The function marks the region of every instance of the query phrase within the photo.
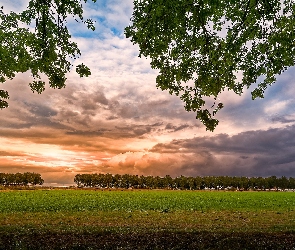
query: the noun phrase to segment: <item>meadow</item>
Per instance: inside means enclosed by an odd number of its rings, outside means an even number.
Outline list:
[[[206,191],[130,190],[114,190],[44,190],[0,191],[0,249],[238,249],[295,249],[295,192],[240,192]]]

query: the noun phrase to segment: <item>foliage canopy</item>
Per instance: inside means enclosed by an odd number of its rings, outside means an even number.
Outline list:
[[[257,87],[252,91],[252,99],[263,98],[265,89],[276,81],[276,76],[294,64],[295,24],[295,0],[243,0],[239,1],[231,0],[152,0],[148,1],[134,0],[134,9],[131,19],[131,25],[125,28],[126,37],[131,39],[134,44],[138,44],[140,48],[139,56],[151,57],[151,67],[160,70],[156,80],[158,87],[178,96],[184,102],[186,111],[196,111],[196,117],[205,125],[208,130],[213,131],[218,124],[218,120],[213,117],[224,105],[221,101],[217,101],[220,93],[227,89],[241,95],[245,88],[249,88],[253,84],[258,83]],[[95,29],[93,19],[83,20],[83,4],[88,0],[30,0],[28,8],[22,12],[5,14],[2,7],[0,11],[0,83],[13,78],[17,72],[24,72],[30,70],[34,79],[29,85],[34,92],[41,93],[45,90],[45,82],[41,80],[41,73],[48,76],[50,88],[64,88],[66,79],[65,75],[72,67],[71,61],[81,54],[76,42],[70,41],[71,36],[67,28],[67,20],[69,16],[73,16],[77,22],[84,22],[88,29]],[[76,67],[76,71],[81,77],[91,75],[90,69],[85,64],[81,64]],[[0,89],[0,109],[8,106],[7,100],[9,96],[7,91]],[[238,74],[242,76],[241,80],[236,79]]]
[[[69,40],[71,36],[67,27],[67,20],[68,16],[73,16],[77,22],[82,22],[86,24],[88,29],[95,29],[92,19],[83,20],[83,11],[82,0],[30,0],[27,9],[20,13],[9,12],[9,14],[5,14],[2,6],[0,10],[0,82],[4,82],[8,79],[13,79],[16,73],[30,70],[34,79],[29,85],[33,92],[42,93],[45,89],[45,83],[41,78],[41,73],[45,74],[48,78],[50,87],[60,89],[64,87],[66,79],[65,75],[70,69],[72,65],[69,59],[76,59],[81,53],[76,43]],[[8,107],[6,99],[10,98],[8,92],[4,90],[0,90],[0,109]],[[81,64],[76,67],[77,72],[81,77],[91,75],[90,70],[85,64]],[[87,0],[83,0],[86,4]],[[91,1],[96,2],[96,0]]]
[[[226,89],[233,91],[237,94],[241,95],[245,88],[249,88],[253,84],[259,82],[257,86],[252,93],[252,99],[263,98],[265,89],[276,81],[276,75],[280,74],[289,67],[294,65],[295,20],[295,9],[294,0],[194,0],[154,0],[150,1],[134,0],[134,10],[131,20],[131,25],[125,29],[126,36],[131,38],[132,42],[140,47],[140,56],[151,57],[151,67],[160,70],[156,80],[157,86],[164,90],[169,90],[170,94],[176,94],[184,102],[186,111],[196,111],[198,119],[206,126],[207,130],[213,131],[218,124],[218,120],[212,117],[225,105],[217,101],[218,95]],[[237,80],[237,73],[242,74],[242,81]],[[208,98],[214,103],[212,107],[208,106]]]

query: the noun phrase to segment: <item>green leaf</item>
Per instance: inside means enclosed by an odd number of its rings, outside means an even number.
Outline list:
[[[7,108],[9,106],[7,101],[3,100],[4,99],[9,99],[9,95],[7,91],[3,90],[0,90],[0,109]]]
[[[30,83],[29,84],[30,87],[34,94],[35,90],[38,94],[41,94],[45,89],[45,82],[43,81],[32,81],[34,82]]]
[[[76,71],[80,76],[81,77],[86,76],[87,78],[90,74],[91,76],[91,72],[89,68],[90,67],[88,67],[82,63],[82,64],[77,65],[76,67]]]

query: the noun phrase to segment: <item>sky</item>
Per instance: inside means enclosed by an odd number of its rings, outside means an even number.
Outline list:
[[[77,43],[83,55],[74,62],[74,66],[82,62],[90,67],[92,74],[87,78],[80,78],[73,69],[67,76],[66,88],[59,90],[49,88],[47,83],[45,92],[40,95],[31,91],[28,84],[32,79],[29,72],[17,74],[15,78],[4,83],[0,88],[8,91],[10,95],[9,108],[0,110],[0,172],[10,173],[23,172],[39,172],[45,181],[44,185],[72,185],[75,174],[90,173],[101,173],[163,176],[168,175],[174,177],[182,175],[189,176],[227,175],[232,176],[295,176],[295,90],[294,86],[295,72],[294,66],[276,78],[277,82],[265,91],[265,98],[252,101],[251,94],[252,87],[239,96],[231,92],[223,92],[218,98],[226,106],[216,115],[220,123],[214,132],[209,132],[196,118],[196,113],[184,111],[184,105],[180,99],[156,88],[157,70],[151,70],[149,59],[138,57],[139,49],[124,36],[124,27],[129,25],[133,5],[132,0],[99,0],[94,4],[85,4],[84,16],[96,20],[96,30],[92,32],[71,20],[68,25],[73,39]],[[20,11],[26,8],[29,0],[0,0],[0,5],[4,5],[4,12]]]

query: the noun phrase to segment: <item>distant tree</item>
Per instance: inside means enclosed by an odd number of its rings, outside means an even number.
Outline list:
[[[25,186],[29,184],[30,183],[30,179],[31,173],[29,172],[25,172],[23,175],[23,185],[25,185]]]
[[[194,177],[187,177],[182,175],[174,178],[168,175],[164,177],[156,176],[142,176],[126,174],[122,175],[116,174],[117,175],[96,173],[94,174],[77,174],[74,179],[74,182],[80,187],[99,187],[103,188],[107,187],[124,188],[128,189],[128,188],[161,189],[168,189],[195,190],[208,188],[218,190],[230,187],[234,190],[239,189],[247,190],[252,189],[258,189],[262,190],[274,188],[274,187],[278,189],[295,188],[295,179],[291,177],[289,179],[283,175],[280,179],[274,176],[264,178],[260,177],[252,177],[250,178],[242,176],[239,177],[235,176],[232,177],[228,176],[206,176],[202,177],[198,176]],[[14,182],[16,181],[15,175],[9,176],[9,174],[0,174],[0,182],[1,180],[1,175],[4,183],[9,179]]]
[[[248,190],[251,186],[250,187],[250,182],[249,178],[245,177],[241,176],[243,177],[240,177],[239,184],[239,188],[241,189]]]
[[[265,89],[276,81],[276,76],[295,64],[294,0],[231,0],[225,1],[215,0],[188,0],[184,1],[174,0],[165,1],[161,0],[146,1],[134,0],[134,9],[131,20],[131,24],[125,30],[126,37],[130,38],[133,43],[139,45],[140,51],[139,56],[151,57],[151,67],[160,70],[156,80],[158,87],[180,97],[184,103],[186,111],[197,111],[196,117],[205,125],[208,130],[213,131],[218,124],[218,120],[212,117],[225,106],[218,98],[219,94],[226,89],[231,90],[237,94],[241,95],[246,87],[248,88],[259,80],[259,85],[252,91],[252,99],[263,98]],[[237,81],[237,74],[242,76],[241,80]]]
[[[152,187],[153,189],[154,181],[154,177],[152,176],[146,176],[145,181],[145,183],[146,187],[151,189]]]
[[[190,190],[195,190],[196,188],[194,177],[187,177],[187,184]]]
[[[122,174],[122,179],[121,183],[122,187],[121,185],[122,188],[127,188],[131,187],[131,176],[128,174],[124,174],[123,176]]]
[[[77,174],[76,176],[75,174],[74,181],[77,185],[79,187],[81,187],[83,184],[83,179],[80,177],[82,177],[81,174]]]
[[[114,186],[117,188],[121,186],[121,175],[117,174],[115,175],[114,176]]]
[[[277,190],[278,186],[278,180],[276,176],[270,176],[272,177],[268,177],[264,180],[266,180],[266,189],[271,189],[276,188]]]
[[[152,178],[154,179],[153,180],[151,188],[162,188],[164,187],[164,183],[161,177],[157,176],[156,176]]]
[[[37,173],[32,173],[31,176],[30,183],[33,185],[43,185],[44,181],[41,176],[41,174]]]
[[[139,187],[142,188],[146,188],[145,177],[146,176],[141,175],[139,178]]]
[[[84,177],[88,180],[88,186],[94,187],[98,187],[99,185],[99,187],[103,186],[103,182],[104,176],[103,174],[92,174]]]
[[[16,173],[14,176],[15,181],[14,182],[15,185],[23,185],[24,183],[24,175],[20,173]]]
[[[5,180],[5,185],[9,185],[8,186],[16,184],[15,183],[15,175],[12,173],[8,173],[7,175],[6,173]]]
[[[288,188],[291,189],[295,189],[295,178],[291,177],[290,176],[289,181]]]
[[[278,187],[284,190],[288,188],[289,184],[289,181],[287,177],[286,176],[282,176],[282,177],[278,179],[277,183]]]
[[[185,189],[189,189],[190,187],[187,177],[186,177],[182,175],[180,176],[175,178],[175,183],[177,184],[177,188],[184,190]]]
[[[202,183],[203,179],[202,181],[202,177],[198,176],[197,175],[194,179],[194,181],[196,189],[201,189]]]
[[[173,185],[173,179],[170,175],[166,175],[163,179],[163,185],[165,188],[172,189]]]
[[[33,185],[42,185],[44,182],[44,180],[42,179],[40,174],[36,173],[27,172],[25,173],[15,173],[17,174],[9,173],[0,173],[0,185],[13,186],[22,186],[30,184]]]
[[[4,173],[0,173],[0,185],[5,185],[5,180],[6,182],[5,178],[6,174]]]

